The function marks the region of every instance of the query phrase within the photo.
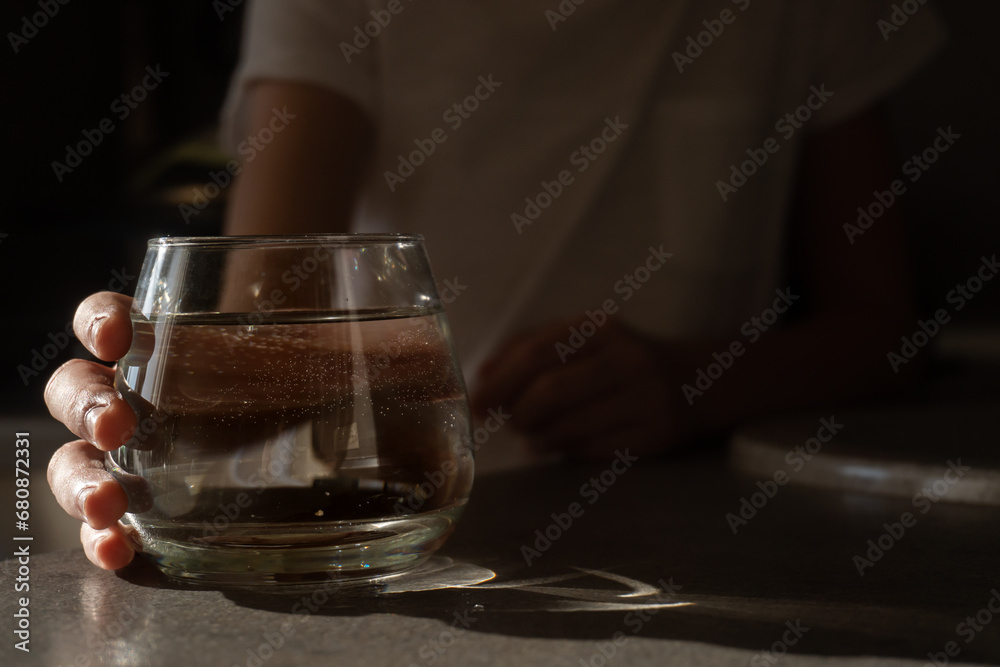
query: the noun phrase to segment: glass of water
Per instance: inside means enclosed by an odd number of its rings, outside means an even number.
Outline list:
[[[414,567],[435,551],[452,531],[471,489],[473,470],[466,391],[447,324],[420,235],[313,235],[280,237],[161,238],[150,240],[132,308],[133,343],[117,367],[116,388],[139,416],[135,437],[107,455],[107,465],[129,494],[130,505],[124,521],[136,529],[145,554],[170,576],[219,584],[275,584],[379,577]]]

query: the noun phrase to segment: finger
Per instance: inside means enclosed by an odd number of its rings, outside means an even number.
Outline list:
[[[96,565],[106,570],[115,570],[126,566],[131,562],[137,549],[133,541],[122,526],[116,523],[110,527],[100,530],[96,530],[85,523],[81,527],[80,539],[87,558]]]
[[[550,449],[583,448],[588,441],[604,438],[616,431],[631,427],[643,416],[635,410],[632,396],[623,392],[606,395],[595,401],[580,405],[577,409],[565,412],[529,437],[532,444],[542,449]]]
[[[620,454],[630,459],[643,459],[663,452],[670,448],[673,443],[668,439],[642,426],[637,426],[631,429],[613,432],[593,438],[574,453],[582,458],[594,461],[605,461]]]
[[[74,441],[63,446],[51,457],[47,472],[48,482],[58,503],[66,512],[95,529],[103,529],[115,524],[128,509],[128,498],[126,492],[104,466],[104,454],[85,441]]]
[[[522,335],[503,344],[493,356],[480,369],[477,387],[471,401],[473,409],[480,414],[490,407],[510,404],[538,374],[563,363],[556,348],[557,342],[569,339],[571,323],[579,321],[579,317],[553,324],[537,331]]]
[[[539,329],[533,330],[512,336],[503,341],[486,361],[481,365],[478,371],[480,375],[490,375],[506,364],[507,359],[512,351],[526,342],[534,340],[551,343],[553,349],[557,342],[568,340],[570,333],[570,328],[579,324],[583,320],[578,315],[551,323]]]
[[[604,355],[593,355],[549,370],[534,379],[520,396],[512,402],[512,420],[518,428],[528,432],[539,430],[547,424],[557,420],[565,413],[572,411],[582,405],[594,401],[616,389],[618,383],[608,368],[608,357]]]
[[[44,393],[45,401],[52,415],[78,436],[106,451],[116,448],[127,442],[134,432],[136,425],[135,413],[114,388],[114,371],[97,363],[74,359],[68,362],[55,371],[46,386]]]
[[[80,305],[75,313],[73,325],[76,336],[90,352],[100,359],[106,361],[115,361],[125,356],[131,344],[132,332],[130,313],[132,298],[113,292],[101,292],[87,297]]]

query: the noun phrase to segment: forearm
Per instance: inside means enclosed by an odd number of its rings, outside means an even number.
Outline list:
[[[285,120],[282,130],[272,132],[273,140],[246,155],[226,213],[225,234],[269,234],[335,233],[348,231],[360,176],[369,151],[373,132],[370,122],[354,104],[331,91],[300,83],[260,81],[248,92],[249,118],[248,131],[252,137],[263,128],[271,129],[277,110]]]
[[[371,124],[354,104],[333,92],[313,86],[293,82],[259,81],[248,92],[248,144],[253,150],[247,150],[226,211],[224,231],[227,235],[286,235],[320,233],[343,233],[348,231],[360,173],[369,151],[372,132]],[[222,306],[235,312],[255,312],[281,303],[287,309],[309,301],[309,291],[296,289],[302,273],[298,258],[291,250],[286,261],[274,252],[266,265],[236,260],[228,264]],[[267,128],[272,138],[266,143],[250,141],[261,137],[261,128]],[[308,274],[318,279],[324,271]]]

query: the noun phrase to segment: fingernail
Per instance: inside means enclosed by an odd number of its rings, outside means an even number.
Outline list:
[[[89,339],[92,346],[96,347],[96,336],[104,320],[108,319],[108,315],[101,315],[93,320],[90,325],[88,332]]]
[[[94,553],[97,554],[102,568],[107,570],[116,569],[120,569],[120,567],[112,567],[112,565],[123,561],[127,564],[132,558],[132,553],[126,544],[115,541],[109,541],[113,535],[109,534],[95,542],[94,549]],[[104,543],[108,543],[110,547],[101,548]]]
[[[85,416],[85,422],[88,432],[89,437],[91,441],[95,440],[96,426],[97,421],[101,414],[107,409],[107,405],[99,405],[89,409]]]
[[[124,526],[122,532],[127,541],[135,552],[139,553],[143,553],[143,545],[137,529],[132,526]]]
[[[94,491],[96,487],[91,486],[85,487],[78,493],[76,501],[77,502],[78,510],[87,522],[90,523],[89,518],[87,515],[86,508],[87,501]]]

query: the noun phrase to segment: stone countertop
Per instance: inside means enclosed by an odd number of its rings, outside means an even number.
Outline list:
[[[139,561],[116,573],[97,570],[79,550],[34,556],[30,562],[30,654],[14,649],[17,563],[3,560],[1,665],[208,665],[253,667],[287,665],[567,665],[923,665],[954,642],[949,664],[1000,664],[1000,627],[988,605],[1000,610],[1000,508],[935,502],[924,512],[911,500],[788,485],[762,491],[757,481],[732,472],[721,449],[673,458],[592,466],[543,467],[480,478],[456,533],[419,575],[397,577],[379,585],[325,586],[279,592],[199,589],[167,580],[148,564]],[[739,516],[742,498],[758,505],[743,525],[726,516]],[[909,526],[895,527],[907,511],[914,517]]]

